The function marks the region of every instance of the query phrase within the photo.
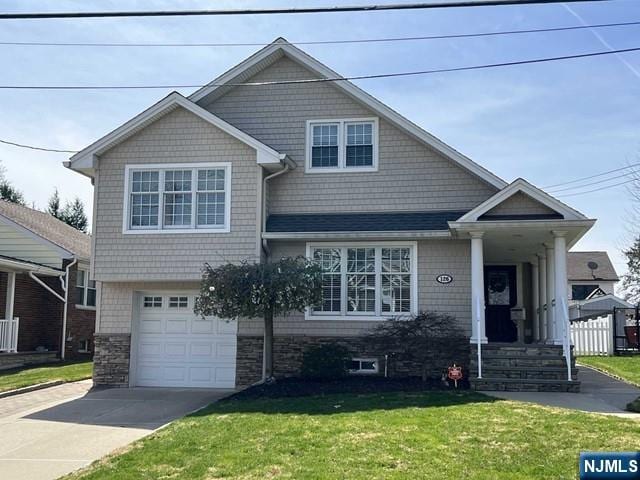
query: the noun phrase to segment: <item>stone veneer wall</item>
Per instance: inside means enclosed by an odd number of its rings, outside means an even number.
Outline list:
[[[93,381],[95,386],[102,385],[129,387],[129,379],[130,347],[131,340],[130,334],[101,334],[97,333],[94,338],[94,360]]]
[[[385,354],[389,354],[388,365],[388,376],[395,377],[421,376],[421,366],[410,361],[403,359],[402,352],[388,352],[377,350],[363,337],[327,337],[305,336],[275,336],[274,341],[274,373],[276,377],[296,376],[300,373],[304,351],[312,346],[330,343],[336,343],[344,346],[351,350],[354,357],[377,358],[380,366],[380,374],[384,373]],[[249,385],[260,380],[262,372],[263,338],[252,336],[239,336],[237,340],[237,358],[236,385],[240,387]],[[463,342],[455,341],[450,341],[445,340],[438,348],[433,350],[430,362],[429,375],[433,377],[439,377],[445,372],[447,367],[455,363],[462,366],[466,377],[469,364],[470,345],[467,338]]]

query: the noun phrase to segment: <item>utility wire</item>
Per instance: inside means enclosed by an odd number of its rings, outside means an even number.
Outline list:
[[[0,13],[0,20],[17,19],[111,18],[118,17],[157,17],[180,16],[204,16],[247,15],[289,14],[318,13],[363,12],[402,10],[413,10],[495,6],[530,5],[566,3],[584,3],[607,2],[612,0],[490,0],[468,1],[450,1],[409,3],[339,6],[325,7],[281,8],[253,9],[217,9],[162,11],[111,11],[89,12],[30,12]]]
[[[601,185],[611,181],[616,180],[622,178],[629,178],[630,175],[635,175],[633,178],[635,179],[640,171],[639,170],[635,170],[630,172],[604,179],[599,180],[592,182],[553,190],[549,192],[554,195],[560,192],[573,191],[581,189],[585,187],[596,185]]]
[[[0,139],[0,143],[22,148],[30,149],[40,151],[59,153],[77,153],[77,151],[69,150],[65,150],[34,146],[22,144]]]
[[[640,47],[592,52],[580,54],[507,62],[438,69],[382,74],[364,75],[345,77],[316,78],[308,79],[259,82],[231,83],[221,83],[169,85],[74,85],[0,85],[0,89],[27,90],[110,90],[132,89],[136,90],[145,89],[172,89],[185,88],[220,87],[224,86],[229,87],[284,85],[339,82],[355,80],[389,78],[426,75],[432,74],[486,69],[511,66],[542,63],[565,60],[601,56],[640,51]]]
[[[562,197],[575,196],[591,193],[612,188],[631,183],[638,180],[634,178],[629,180],[606,186],[598,188],[580,192],[557,195],[558,197]]]
[[[623,170],[629,169],[638,166],[640,166],[640,162],[638,163],[631,164],[627,166],[603,172],[599,174],[579,178],[571,181],[558,183],[559,184],[549,185],[541,188],[545,189],[551,189],[558,186],[562,186],[598,177],[603,176],[607,174],[617,172]]]
[[[302,46],[307,45],[328,45],[374,43],[385,43],[430,40],[485,37],[521,34],[542,33],[591,29],[596,28],[607,28],[640,25],[640,21],[624,22],[556,27],[485,32],[401,37],[394,37],[328,40],[288,42],[292,45]],[[240,42],[234,43],[116,43],[84,42],[44,42],[0,41],[0,45],[17,46],[53,46],[76,47],[263,47],[271,45],[270,43],[244,43]]]

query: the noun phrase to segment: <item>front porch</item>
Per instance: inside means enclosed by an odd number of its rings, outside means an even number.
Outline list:
[[[571,346],[568,307],[567,252],[591,227],[594,222],[524,181],[518,180],[455,222],[450,222],[451,231],[459,238],[469,238],[471,243],[471,340],[472,349],[470,375],[472,387],[479,390],[558,391],[579,391],[579,385]]]

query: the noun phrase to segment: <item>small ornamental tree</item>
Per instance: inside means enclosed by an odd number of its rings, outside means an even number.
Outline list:
[[[224,319],[236,319],[240,317],[255,318],[260,317],[264,318],[264,380],[269,381],[273,379],[273,320],[275,316],[304,311],[305,308],[320,303],[322,295],[322,280],[321,269],[319,265],[303,257],[285,258],[273,263],[259,264],[244,262],[240,264],[227,263],[215,268],[205,265],[201,282],[200,294],[196,301],[194,312],[205,317],[211,315]]]
[[[377,325],[369,333],[369,340],[380,349],[395,354],[404,359],[421,365],[422,380],[426,381],[429,377],[430,368],[439,355],[455,350],[455,346],[469,342],[456,324],[455,317],[434,312],[421,312],[415,316],[392,318]]]

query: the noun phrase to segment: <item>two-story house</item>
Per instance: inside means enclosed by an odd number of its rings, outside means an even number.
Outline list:
[[[307,346],[337,340],[351,347],[360,373],[381,372],[384,352],[374,351],[364,336],[371,327],[386,319],[429,310],[451,314],[468,339],[456,349],[434,353],[438,372],[454,361],[469,367],[476,388],[576,389],[567,340],[567,251],[595,222],[520,178],[509,184],[433,136],[285,40],[278,39],[186,98],[174,92],[72,157],[66,166],[94,179],[94,205],[92,277],[97,281],[98,317],[95,339],[95,383],[153,386],[237,387],[259,381],[262,373],[262,320],[245,318],[229,321],[194,316],[193,307],[203,264],[244,261],[267,262],[277,257],[305,255],[321,263],[324,270],[323,302],[305,313],[275,319],[274,374],[295,375]],[[515,354],[545,358],[531,376],[527,362],[514,366],[523,378],[509,378],[490,358]],[[521,350],[502,348],[516,341]]]

